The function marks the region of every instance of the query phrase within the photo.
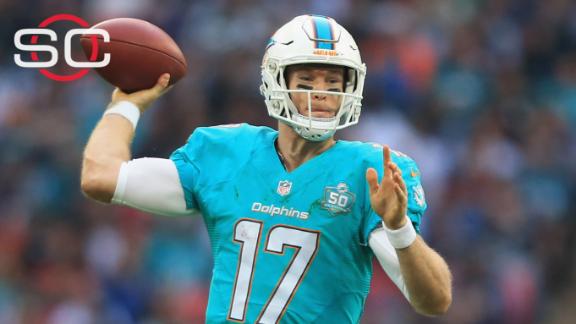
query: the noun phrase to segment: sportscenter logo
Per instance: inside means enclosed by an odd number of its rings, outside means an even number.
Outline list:
[[[21,51],[30,52],[31,61],[24,61],[21,54],[14,54],[14,60],[17,65],[23,68],[38,68],[42,74],[51,79],[56,81],[65,82],[76,80],[87,74],[90,68],[99,68],[107,66],[110,62],[110,53],[104,53],[102,61],[96,61],[98,54],[98,42],[96,35],[102,36],[102,41],[106,43],[110,42],[110,36],[106,30],[90,28],[89,24],[81,18],[70,14],[59,14],[50,17],[41,22],[37,28],[19,29],[14,36],[14,46]],[[60,58],[56,47],[49,45],[38,45],[38,35],[44,35],[49,36],[51,42],[57,41],[58,37],[55,31],[46,27],[58,21],[70,21],[75,23],[82,27],[69,30],[64,37],[64,58],[67,65],[74,68],[80,68],[81,70],[71,75],[59,75],[46,70],[55,66]],[[91,37],[93,49],[88,62],[81,62],[75,61],[72,57],[72,38],[76,35],[95,35]],[[37,52],[45,52],[50,54],[50,59],[47,61],[40,61]],[[31,36],[30,40],[30,44],[23,44],[22,40],[24,36]]]

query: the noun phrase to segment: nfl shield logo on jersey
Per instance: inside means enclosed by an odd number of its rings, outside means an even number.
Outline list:
[[[279,195],[284,196],[288,195],[289,194],[291,190],[292,184],[291,182],[287,180],[283,180],[278,183],[277,192]]]

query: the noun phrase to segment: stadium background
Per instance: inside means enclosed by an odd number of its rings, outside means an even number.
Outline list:
[[[356,37],[368,69],[361,124],[339,134],[339,138],[377,141],[406,152],[419,163],[430,208],[423,221],[423,236],[447,259],[454,276],[454,302],[446,316],[428,320],[414,313],[381,271],[376,271],[362,323],[570,323],[576,316],[575,251],[576,173],[576,2],[568,0],[332,1],[210,0],[189,2],[181,0],[59,0],[0,0],[0,323],[190,323],[202,321],[210,278],[211,258],[201,218],[179,219],[159,218],[125,208],[103,206],[81,196],[78,177],[83,145],[108,101],[112,89],[92,73],[77,83],[63,84],[46,79],[37,72],[15,66],[13,36],[18,28],[30,28],[55,13],[74,13],[93,23],[109,18],[126,16],[146,19],[164,28],[183,47],[189,63],[189,75],[142,118],[133,149],[135,157],[150,156],[167,157],[197,126],[241,122],[273,126],[258,92],[260,60],[269,34],[293,16],[312,12],[334,17]]]

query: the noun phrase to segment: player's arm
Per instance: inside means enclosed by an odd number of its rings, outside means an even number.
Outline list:
[[[416,311],[424,315],[432,316],[444,314],[447,310],[451,303],[451,276],[447,265],[440,255],[426,245],[423,239],[419,235],[409,247],[401,249],[396,249],[391,245],[384,229],[377,229],[370,234],[369,244],[383,269],[410,302]]]
[[[405,293],[416,311],[422,314],[431,316],[443,314],[447,311],[452,301],[451,274],[447,265],[441,256],[427,245],[421,237],[417,235],[410,221],[406,215],[407,211],[407,190],[400,169],[391,161],[389,147],[384,147],[384,174],[382,180],[379,184],[376,170],[369,168],[366,175],[370,190],[370,198],[372,209],[382,218],[385,232],[391,246],[395,248],[402,279],[405,286]],[[376,235],[371,235],[369,243],[376,255],[383,255],[378,246],[378,241],[374,239]],[[388,259],[393,260],[388,250],[384,255],[388,254]],[[382,263],[381,256],[378,260]]]
[[[452,300],[451,274],[447,265],[443,258],[435,251],[429,247],[421,237],[417,236],[413,243],[409,246],[405,248],[396,250],[399,261],[402,274],[410,299],[412,306],[420,313],[431,316],[444,314],[448,309]]]
[[[118,113],[109,113],[104,115],[95,128],[90,137],[84,151],[81,175],[81,189],[89,197],[102,202],[109,203],[114,195],[122,163],[131,160],[130,148],[134,134],[135,121],[140,113],[144,112],[149,105],[166,91],[169,80],[169,74],[164,74],[159,78],[158,82],[153,88],[136,92],[131,94],[126,94],[117,89],[113,93],[111,102],[107,109],[117,109],[123,101],[127,102]]]

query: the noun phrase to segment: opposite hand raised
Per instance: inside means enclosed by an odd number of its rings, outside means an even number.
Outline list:
[[[407,202],[407,189],[402,177],[402,172],[395,163],[390,160],[390,149],[386,145],[383,150],[384,160],[384,174],[380,183],[378,183],[378,176],[377,171],[373,168],[369,168],[366,172],[366,178],[369,185],[370,195],[370,200],[372,208],[382,219],[388,228],[393,229],[397,229],[403,226],[406,222]]]

